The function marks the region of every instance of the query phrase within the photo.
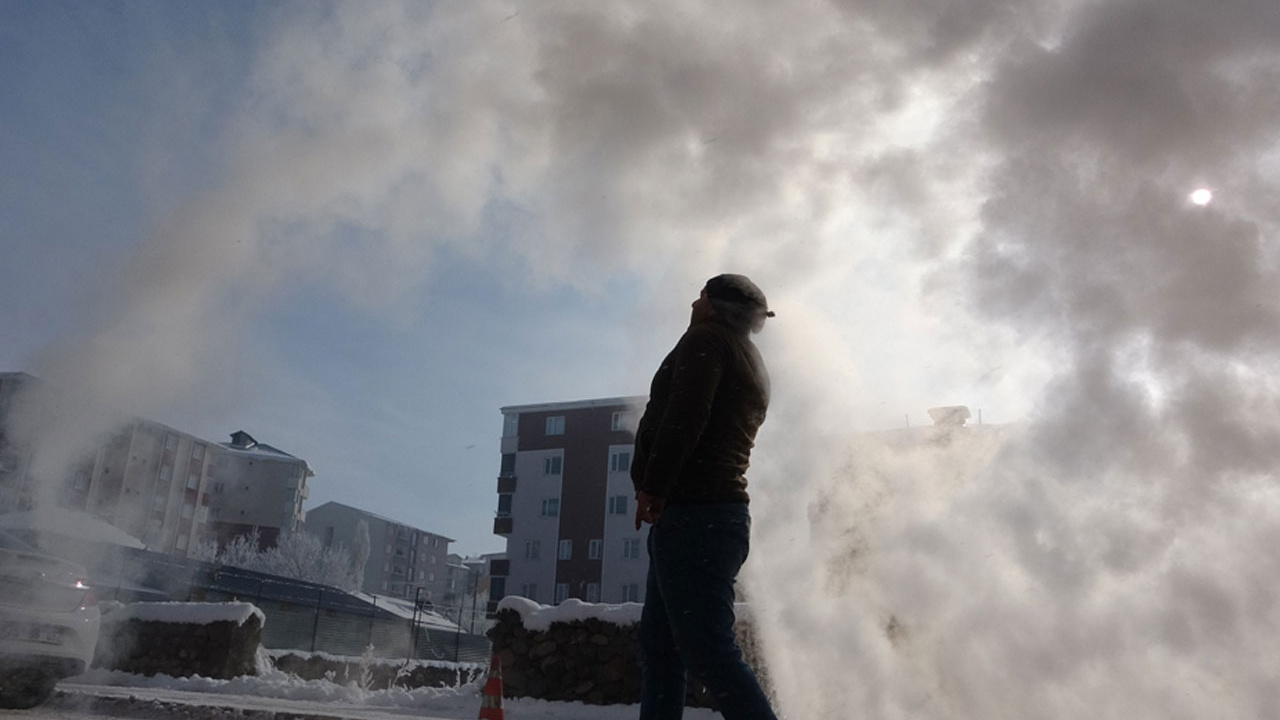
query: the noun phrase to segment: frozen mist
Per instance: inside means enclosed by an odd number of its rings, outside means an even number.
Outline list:
[[[534,287],[573,286],[589,297],[612,278],[634,283],[637,348],[664,338],[706,277],[727,269],[752,275],[780,314],[758,338],[774,376],[774,402],[751,473],[757,534],[747,581],[786,716],[908,718],[1268,718],[1277,716],[1277,542],[1280,538],[1276,269],[1280,8],[1273,0],[1060,0],[1035,3],[846,0],[690,6],[680,3],[287,3],[263,33],[225,142],[227,159],[216,182],[164,216],[79,330],[53,346],[33,371],[56,384],[103,388],[102,404],[162,415],[202,386],[233,386],[242,321],[283,292],[285,267],[373,316],[407,312],[397,304],[443,255],[464,257]],[[965,402],[1002,427],[921,449],[857,432],[925,423],[925,407]],[[106,428],[51,402],[31,417],[87,440]],[[1188,193],[1210,187],[1214,202],[1198,206]],[[38,465],[54,478],[60,461],[49,455]],[[634,360],[636,388],[653,369]]]

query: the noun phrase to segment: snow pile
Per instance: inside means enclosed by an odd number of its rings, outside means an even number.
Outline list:
[[[288,649],[263,648],[263,650],[272,661],[276,658],[286,656],[294,656],[304,660],[312,658],[316,658],[335,663],[360,663],[363,656],[355,655],[344,655],[334,654],[322,651],[307,651]],[[465,662],[457,663],[449,661],[424,659],[414,659],[408,662],[407,667],[421,667],[466,670],[478,667],[487,667],[487,663],[471,663]],[[404,661],[385,658],[377,658],[376,663],[392,663],[405,665]],[[263,664],[260,657],[259,664]]]
[[[117,609],[111,611],[108,617],[111,621],[139,620],[139,621],[203,625],[218,622],[233,622],[241,626],[251,617],[256,616],[261,624],[265,624],[265,615],[252,603],[238,602],[216,603],[181,602],[141,602],[124,605]]]
[[[521,616],[523,625],[526,629],[544,631],[549,629],[552,623],[569,623],[581,620],[594,619],[622,626],[637,624],[640,620],[642,605],[638,603],[606,604],[587,603],[577,599],[568,599],[556,606],[545,606],[520,596],[507,596],[498,605],[498,611],[506,609],[515,611]]]

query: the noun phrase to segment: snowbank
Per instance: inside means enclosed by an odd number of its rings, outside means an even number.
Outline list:
[[[498,611],[506,609],[513,610],[521,616],[523,625],[526,629],[538,631],[548,630],[552,623],[568,623],[579,620],[594,619],[621,626],[636,625],[639,621],[643,605],[639,603],[605,604],[587,603],[577,599],[569,599],[556,606],[545,606],[523,597],[515,596],[506,596],[498,605]]]
[[[189,624],[206,624],[229,621],[241,626],[251,617],[256,616],[261,624],[265,624],[265,615],[254,604],[242,602],[212,603],[186,602],[143,602],[124,605],[110,612],[107,618],[112,622],[132,620],[155,622]]]

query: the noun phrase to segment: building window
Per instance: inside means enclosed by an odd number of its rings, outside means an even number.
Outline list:
[[[530,540],[525,542],[525,559],[538,559],[540,554],[540,541],[536,540]]]
[[[635,583],[622,584],[622,602],[639,602],[639,585]]]
[[[521,595],[536,602],[537,598],[537,587],[536,583],[526,583],[522,585]]]
[[[181,515],[183,519],[188,519],[192,518],[194,510],[194,505],[184,505],[182,510]]]
[[[589,559],[601,559],[602,553],[603,541],[600,539],[593,539],[589,541]]]
[[[181,550],[186,549],[188,540],[187,536],[184,534],[179,534],[177,538],[177,548]]]
[[[625,515],[627,512],[627,495],[616,495],[608,498],[608,502],[607,513],[611,515]]]
[[[224,490],[224,483],[220,482],[216,482],[213,487],[213,492],[221,494]]]
[[[503,426],[503,437],[513,437],[518,435],[518,420],[519,416],[516,414],[512,414],[508,415],[504,415]]]
[[[558,558],[562,560],[567,560],[572,559],[572,546],[573,544],[571,539],[561,539],[558,544]]]
[[[565,431],[565,416],[550,416],[546,418],[545,430],[547,436],[558,435],[563,435]]]
[[[191,457],[193,461],[198,461],[202,459],[204,454],[204,445],[197,444],[193,446],[192,451]]]
[[[165,450],[172,450],[176,449],[178,441],[178,436],[171,434],[167,434],[165,441]]]
[[[559,504],[560,502],[558,498],[543,499],[541,505],[541,516],[556,517],[559,513]]]
[[[554,602],[557,604],[562,602],[568,598],[569,589],[567,583],[557,583],[555,587],[555,595]]]
[[[497,515],[501,517],[510,517],[512,510],[512,500],[513,496],[510,494],[500,494],[499,496],[497,510]]]
[[[513,453],[502,454],[501,458],[500,475],[507,475],[514,474],[515,468],[516,455]]]
[[[600,601],[600,587],[599,583],[587,583],[586,590],[586,602],[597,603]]]
[[[427,577],[427,581],[430,582],[435,582],[435,574],[433,573],[428,573]]]
[[[611,414],[611,431],[621,431],[625,429],[624,424],[624,412],[616,411]]]
[[[638,559],[640,556],[640,539],[624,539],[623,548],[623,559]]]
[[[389,573],[391,567],[389,562],[384,562],[384,573]]]
[[[432,555],[428,557],[430,558],[429,562],[433,565],[436,564],[437,558],[436,556]]]
[[[544,475],[560,475],[562,471],[562,456],[556,456],[544,458]]]
[[[610,454],[610,470],[613,472],[625,472],[630,470],[631,460],[631,451],[617,451]]]

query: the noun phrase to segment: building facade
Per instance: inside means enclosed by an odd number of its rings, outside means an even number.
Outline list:
[[[336,502],[328,502],[307,512],[306,531],[320,538],[326,548],[340,544],[350,550],[354,556],[358,553],[360,528],[362,521],[367,529],[370,552],[364,568],[362,588],[365,592],[389,595],[411,599],[418,598],[442,605],[450,591],[451,569],[448,561],[450,538],[398,522],[373,513]]]
[[[41,381],[26,373],[0,373],[0,512],[30,509],[38,501],[49,501],[67,509],[89,513],[136,537],[154,551],[184,556],[200,541],[210,537],[224,541],[257,527],[265,547],[296,528],[302,517],[301,504],[307,495],[306,478],[313,476],[305,461],[268,446],[248,447],[248,434],[234,433],[232,443],[217,444],[153,421],[135,418],[126,422],[95,449],[83,454],[61,477],[43,480],[51,486],[37,489],[29,471],[31,449],[20,446],[4,429],[22,391]],[[238,493],[226,488],[246,488]]]
[[[519,595],[544,604],[556,604],[569,598],[608,603],[643,601],[648,559],[643,533],[634,528],[634,493],[629,475],[635,426],[646,399],[640,396],[503,407],[504,420],[494,533],[507,539],[506,561],[491,561],[490,609],[506,595]]]
[[[260,548],[265,549],[274,546],[279,539],[299,530],[306,517],[302,503],[310,496],[307,480],[315,475],[304,460],[271,446],[258,442],[245,431],[232,433],[230,442],[213,445],[211,449],[212,461],[207,471],[210,497],[209,532],[221,548],[236,537],[258,530]]]

